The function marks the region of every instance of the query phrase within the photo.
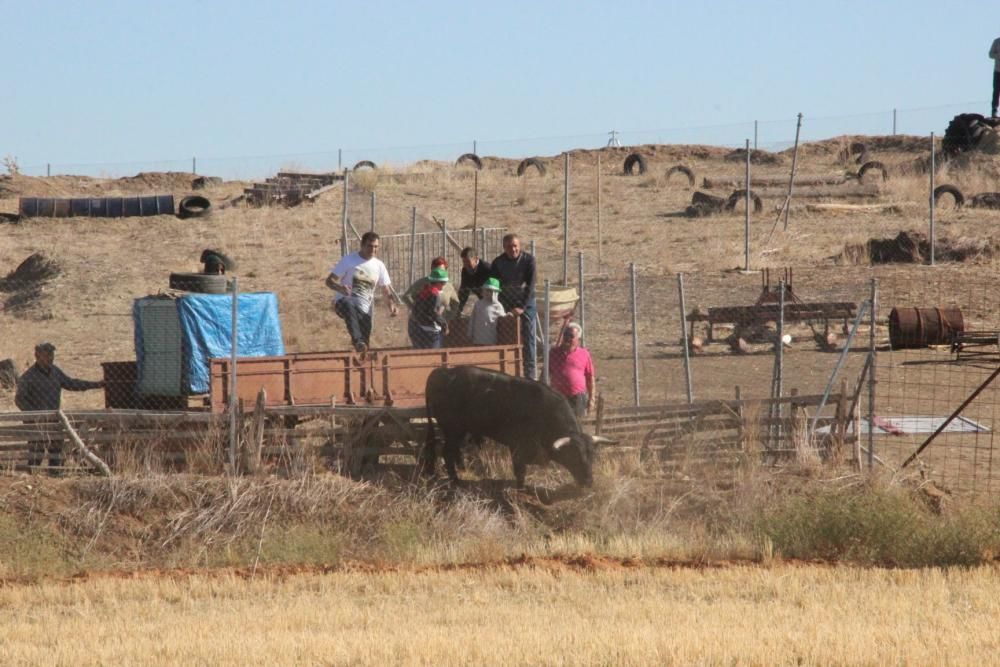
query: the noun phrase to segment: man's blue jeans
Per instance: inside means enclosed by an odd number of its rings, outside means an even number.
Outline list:
[[[337,315],[345,321],[352,344],[355,348],[360,342],[368,347],[372,328],[372,318],[370,313],[365,313],[351,300],[344,298],[336,301],[334,309]]]

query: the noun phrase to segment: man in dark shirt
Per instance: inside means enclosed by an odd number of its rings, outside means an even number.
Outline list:
[[[72,378],[54,365],[55,346],[50,343],[41,343],[35,346],[35,364],[23,373],[18,380],[15,398],[15,405],[23,411],[59,410],[61,405],[61,389],[76,391],[103,388],[106,384],[102,381],[89,381]],[[40,466],[48,453],[50,467],[62,467],[62,441],[47,439],[29,442],[29,466]]]
[[[466,247],[460,252],[463,265],[460,286],[458,293],[459,299],[458,312],[461,313],[470,295],[474,293],[477,297],[481,297],[481,289],[491,274],[491,264],[479,258],[477,250],[472,247]]]
[[[537,310],[535,296],[536,265],[534,257],[529,253],[522,251],[519,237],[515,234],[507,234],[503,239],[504,252],[492,261],[491,276],[497,278],[502,285],[499,300],[508,313],[513,313],[519,317],[523,348],[523,364],[525,377],[535,380],[536,340],[536,328]]]

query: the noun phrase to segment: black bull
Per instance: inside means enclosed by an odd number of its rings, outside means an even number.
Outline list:
[[[517,488],[523,488],[527,465],[555,461],[565,467],[580,486],[591,486],[596,443],[608,441],[583,432],[567,400],[560,394],[541,383],[475,367],[436,368],[428,377],[425,394],[429,421],[427,442],[423,458],[425,470],[432,473],[435,459],[433,417],[444,436],[444,455],[447,472],[452,481],[458,481],[456,468],[466,437],[487,437],[505,445],[510,449]]]

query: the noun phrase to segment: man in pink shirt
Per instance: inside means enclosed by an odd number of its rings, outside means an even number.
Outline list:
[[[577,417],[582,417],[596,405],[596,385],[593,361],[588,350],[580,346],[582,330],[578,324],[570,322],[564,329],[559,344],[551,349],[549,363],[549,375],[551,387],[566,397]]]

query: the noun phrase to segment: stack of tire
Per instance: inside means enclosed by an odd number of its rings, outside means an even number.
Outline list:
[[[169,275],[169,288],[176,290],[208,294],[224,294],[231,291],[231,284],[225,274],[205,273],[186,273],[174,272]],[[204,263],[211,261],[222,263],[226,271],[233,271],[236,267],[236,262],[220,251],[213,249],[207,249],[202,253],[200,261]],[[210,268],[206,263],[206,269]]]
[[[988,119],[979,114],[970,113],[968,114],[960,114],[954,117],[947,127],[942,143],[945,154],[953,157],[962,152],[974,150],[988,129],[994,129],[1000,126],[1000,119]]]

